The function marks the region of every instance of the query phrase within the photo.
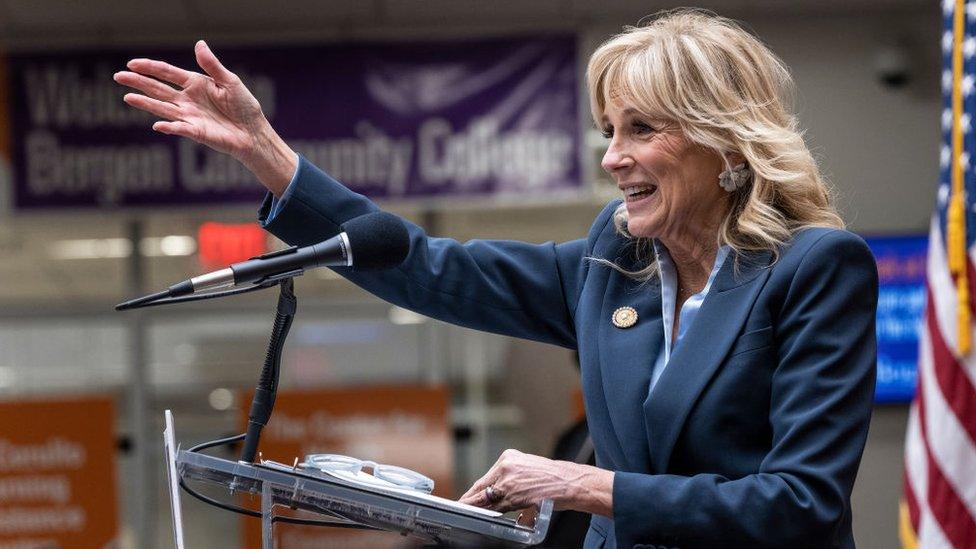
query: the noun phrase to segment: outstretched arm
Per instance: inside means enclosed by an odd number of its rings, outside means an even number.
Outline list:
[[[196,61],[204,73],[192,72],[158,60],[134,59],[127,64],[129,70],[116,73],[113,79],[142,93],[127,93],[123,99],[130,105],[160,117],[152,129],[166,134],[182,136],[234,157],[250,170],[275,197],[281,198],[295,179],[288,196],[270,216],[270,200],[263,209],[262,220],[268,230],[286,242],[301,245],[316,242],[336,234],[343,222],[378,208],[364,196],[354,193],[303,160],[274,132],[259,103],[237,76],[225,68],[202,40],[195,44]],[[335,270],[380,298],[429,316],[467,327],[574,347],[576,342],[573,314],[584,264],[585,242],[535,245],[505,241],[473,241],[463,245],[450,239],[428,238],[421,228],[408,223],[412,250],[401,268],[372,274],[342,268]]]
[[[576,348],[575,310],[582,281],[588,268],[586,241],[580,240],[559,244],[532,244],[513,241],[477,240],[461,243],[451,239],[430,237],[417,225],[407,222],[411,251],[399,268],[378,272],[361,272],[346,268],[335,268],[338,273],[382,299],[433,318],[466,327]],[[345,221],[379,209],[369,199],[348,189],[302,158],[287,199],[282,201],[275,215],[270,217],[271,201],[267,199],[261,211],[261,219],[267,230],[289,244],[306,245],[334,235]],[[598,216],[591,233],[591,243],[609,223],[615,204],[611,204]]]
[[[158,60],[139,58],[130,60],[126,66],[130,70],[117,72],[114,76],[116,82],[142,92],[125,94],[124,100],[127,104],[160,117],[152,126],[153,130],[166,134],[185,137],[230,155],[242,163],[271,192],[280,198],[297,168],[297,156],[271,126],[255,97],[244,85],[239,77],[224,67],[202,39],[195,44],[196,61],[204,73],[192,72]]]

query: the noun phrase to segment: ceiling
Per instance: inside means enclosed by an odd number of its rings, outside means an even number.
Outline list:
[[[153,0],[0,0],[0,47],[9,50],[32,50],[91,45],[170,43],[200,38],[263,41],[294,40],[336,40],[357,37],[427,37],[433,32],[444,34],[488,31],[574,27],[603,23],[621,25],[636,22],[642,16],[673,5],[660,2],[632,0],[308,0],[268,2],[264,0],[176,0],[165,2]],[[733,16],[775,16],[779,14],[881,12],[893,10],[938,10],[936,0],[704,0],[696,4]]]

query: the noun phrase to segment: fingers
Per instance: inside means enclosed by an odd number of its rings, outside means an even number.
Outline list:
[[[500,499],[497,501],[491,501],[488,499],[486,490],[483,487],[482,489],[473,491],[471,490],[459,499],[458,502],[484,508],[494,508],[495,505],[501,503],[501,498],[498,496],[495,497]]]
[[[113,78],[119,84],[130,87],[142,92],[152,98],[164,101],[171,102],[178,96],[178,91],[156,79],[150,78],[134,72],[126,71],[120,71],[115,74]]]
[[[152,128],[153,130],[164,134],[185,137],[196,140],[199,137],[195,127],[183,121],[158,121],[153,124]]]
[[[161,118],[169,120],[178,120],[181,116],[181,111],[174,104],[133,93],[128,93],[122,98],[126,103],[134,107],[151,113]]]
[[[494,483],[498,477],[498,468],[499,464],[497,460],[496,462],[483,476],[476,481],[460,499],[462,501],[466,499],[474,499],[481,498],[486,501],[485,494],[485,488]]]
[[[195,54],[198,65],[210,76],[217,82],[221,84],[230,84],[234,82],[236,76],[222,65],[209,47],[203,40],[199,40],[195,46]]]
[[[509,462],[523,454],[511,449],[504,451],[489,470],[479,480],[478,479],[460,499],[461,502],[482,507],[496,508],[501,502],[505,495],[504,491],[499,488],[498,483],[506,477]],[[494,486],[498,491],[499,501],[489,501],[485,489],[489,486]]]
[[[503,452],[490,471],[474,483],[471,487],[460,499],[461,503],[483,507],[503,512],[530,507],[536,505],[545,498],[552,498],[554,494],[564,493],[566,486],[566,474],[559,462],[509,449]]]
[[[489,507],[491,502],[487,499],[486,488],[495,482],[494,468],[475,482],[459,500],[460,502],[481,507]]]
[[[488,484],[485,480],[486,476],[475,482],[459,499],[461,501],[467,503],[471,500],[484,496],[484,490]]]
[[[132,71],[142,74],[152,76],[164,81],[169,82],[183,88],[188,84],[194,73],[161,61],[141,58],[131,60],[127,63],[127,67]]]

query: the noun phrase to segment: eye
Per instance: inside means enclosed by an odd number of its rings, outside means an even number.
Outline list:
[[[607,127],[601,130],[601,132],[602,136],[606,139],[611,139],[613,136],[613,127],[611,126],[607,126]]]
[[[636,135],[647,135],[658,131],[650,125],[646,123],[639,121],[635,121],[633,124],[633,130]]]

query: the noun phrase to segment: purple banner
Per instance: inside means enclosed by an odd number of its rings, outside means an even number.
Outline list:
[[[275,128],[297,150],[355,190],[376,198],[506,195],[529,196],[581,188],[578,88],[575,37],[564,36],[539,39],[507,39],[452,42],[232,49],[215,47],[216,55],[252,89]],[[125,105],[120,98],[127,91],[112,81],[112,75],[134,56],[160,58],[185,68],[196,68],[190,43],[184,50],[68,53],[12,56],[9,62],[15,205],[19,209],[176,205],[257,201],[264,190],[234,159],[188,140],[158,134],[149,129],[155,118]]]

